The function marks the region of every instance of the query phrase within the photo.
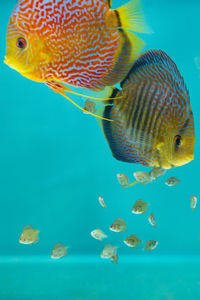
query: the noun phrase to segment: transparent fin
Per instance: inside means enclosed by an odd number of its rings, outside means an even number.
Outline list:
[[[100,115],[100,118],[97,118],[97,121],[103,133],[104,133],[103,124],[102,122],[103,118],[104,117],[102,117],[104,113],[105,107],[103,107],[99,108],[97,111],[96,109],[96,113],[99,117]]]
[[[26,225],[23,229],[23,230],[32,229],[33,229],[30,225]]]

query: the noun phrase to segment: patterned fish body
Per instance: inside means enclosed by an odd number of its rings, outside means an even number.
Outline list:
[[[103,258],[107,259],[113,257],[117,252],[117,248],[118,248],[117,246],[113,246],[109,244],[105,246],[101,254],[101,258]]]
[[[138,248],[138,247],[142,242],[138,237],[137,235],[132,235],[128,237],[124,240],[124,243],[129,247]]]
[[[134,172],[133,174],[136,180],[141,183],[145,185],[151,182],[152,180],[149,174],[150,173],[145,172],[137,171],[139,172]]]
[[[121,218],[117,218],[112,224],[109,229],[114,232],[119,232],[117,233],[121,232],[125,232],[127,227],[127,225],[123,219]]]
[[[157,178],[165,174],[166,172],[166,170],[159,167],[154,167],[149,173],[151,179],[153,180],[157,180]]]
[[[113,264],[118,264],[118,260],[119,258],[117,254],[116,252],[113,256],[112,255],[110,259]]]
[[[136,32],[142,32],[146,31],[142,18],[140,7],[139,0],[133,0],[129,3],[115,10],[110,9],[111,4],[109,0],[20,0],[16,6],[10,18],[7,33],[7,46],[5,62],[24,76],[32,80],[45,83],[56,92],[65,91],[64,84],[80,87],[93,90],[100,90],[109,85],[113,85],[123,79],[141,50],[145,44],[139,38],[126,30],[132,30]]]
[[[175,64],[166,53],[160,50],[158,51],[152,50],[145,53],[138,59],[127,76],[121,84],[122,90],[114,89],[111,97],[116,99],[110,100],[110,104],[101,109],[98,113],[114,122],[110,122],[103,120],[99,121],[102,129],[112,152],[115,158],[122,161],[132,163],[138,163],[147,166],[154,166],[166,169],[183,165],[193,160],[194,156],[195,133],[194,128],[194,121],[190,103],[189,95],[183,80]],[[120,100],[116,97],[121,97]]]
[[[155,217],[153,213],[152,212],[148,219],[149,223],[154,227],[156,228],[156,222]]]
[[[158,245],[158,241],[150,240],[148,241],[147,241],[145,245],[144,250],[151,251],[153,251]]]
[[[181,181],[177,178],[175,177],[171,177],[165,181],[165,184],[170,187],[174,186],[178,186]]]
[[[100,205],[105,209],[106,209],[106,205],[104,200],[102,196],[99,196],[98,200],[99,200]]]
[[[191,204],[190,204],[193,211],[196,207],[197,203],[197,197],[195,196],[191,196]]]
[[[127,175],[120,173],[117,174],[117,178],[118,180],[120,185],[125,188],[126,187],[128,187],[130,183],[129,184],[129,179]]]
[[[39,230],[35,229],[29,225],[28,225],[24,227],[19,239],[19,243],[24,244],[33,244],[39,242]]]
[[[149,205],[150,204],[145,202],[141,199],[140,199],[136,201],[132,209],[132,213],[137,214],[141,214],[146,213]]]
[[[52,251],[51,256],[52,259],[59,259],[65,256],[67,256],[67,251],[68,247],[58,243],[58,244],[55,245]]]
[[[91,233],[91,236],[96,239],[98,240],[102,240],[108,237],[107,236],[107,235],[104,234],[102,230],[98,229],[95,229],[97,230],[93,230]]]

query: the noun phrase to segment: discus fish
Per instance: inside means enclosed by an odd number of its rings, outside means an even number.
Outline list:
[[[65,97],[82,110],[84,110],[64,93],[69,92],[79,95],[68,88],[67,85],[83,88],[95,91],[103,90],[105,86],[112,86],[119,82],[124,78],[144,46],[144,42],[138,37],[130,31],[137,32],[148,32],[144,20],[139,0],[133,0],[116,9],[111,9],[111,0],[89,0],[85,1],[81,0],[19,0],[16,6],[10,17],[7,32],[7,45],[5,63],[25,77],[34,81],[44,83],[54,91],[59,93]]]
[[[136,180],[141,183],[145,185],[151,182],[152,180],[149,173],[145,172],[137,171],[139,172],[134,172],[134,174],[133,174]]]
[[[194,128],[194,121],[189,98],[189,94],[183,79],[174,63],[167,54],[160,50],[152,50],[146,52],[136,61],[131,70],[126,77],[121,83],[121,90],[115,88],[112,93],[110,103],[99,110],[97,114],[105,118],[113,120],[113,122],[109,122],[104,120],[97,120],[101,126],[102,130],[114,157],[121,161],[132,163],[138,163],[147,166],[160,167],[164,169],[181,166],[193,160],[194,156],[195,133]],[[120,102],[117,98],[121,97]]]
[[[172,186],[177,186],[180,182],[181,181],[177,178],[175,177],[171,177],[165,181],[165,183],[166,185],[171,187]]]
[[[112,231],[119,233],[121,232],[125,232],[127,227],[126,223],[125,222],[122,218],[117,218],[110,227],[109,229]]]
[[[58,243],[58,244],[55,245],[52,251],[51,256],[52,259],[59,259],[65,256],[67,256],[67,251],[68,247]]]
[[[145,246],[144,250],[151,251],[155,249],[158,245],[158,242],[153,240],[149,240],[151,241],[147,241]]]
[[[19,243],[24,244],[30,244],[37,243],[39,240],[39,230],[35,229],[29,225],[28,225],[24,227],[19,239]]]
[[[91,236],[96,239],[98,240],[102,240],[108,237],[107,236],[107,235],[104,234],[102,230],[98,229],[95,229],[97,230],[93,230],[91,233]]]
[[[89,100],[86,100],[85,103],[83,110],[84,108],[83,112],[86,114],[88,114],[88,112],[95,113],[96,109],[96,103],[93,102]]]
[[[136,201],[132,209],[132,213],[137,214],[142,214],[147,212],[147,209],[149,204],[140,199]]]
[[[124,243],[129,247],[138,248],[138,246],[143,242],[136,236],[138,235],[132,235],[128,237],[124,240]]]
[[[120,185],[124,188],[128,187],[129,185],[129,180],[128,176],[124,174],[119,173],[117,174],[117,178],[118,180]]]
[[[166,170],[159,167],[154,167],[149,173],[145,172],[134,172],[133,174],[136,179],[136,181],[130,184],[129,183],[129,187],[133,186],[139,183],[141,183],[145,185],[152,182],[152,181],[157,179],[160,176],[165,174]]]
[[[149,174],[152,180],[157,180],[157,178],[165,174],[166,172],[166,170],[159,167],[154,167],[150,172]]]
[[[104,200],[102,196],[99,196],[98,200],[99,200],[100,205],[105,209],[106,209],[106,205]]]
[[[110,259],[113,264],[118,264],[118,260],[119,258],[117,254],[116,252],[113,256],[112,255]]]
[[[101,254],[101,258],[105,258],[106,259],[110,258],[116,254],[118,246],[117,248],[117,246],[113,246],[109,244],[105,246]]]
[[[156,222],[154,214],[152,213],[149,217],[148,219],[150,224],[154,227],[156,228]]]
[[[191,207],[193,211],[196,207],[197,203],[197,197],[195,196],[191,196]]]

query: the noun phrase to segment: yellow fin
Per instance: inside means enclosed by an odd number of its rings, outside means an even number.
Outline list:
[[[56,91],[59,93],[67,99],[73,104],[81,110],[88,114],[89,114],[93,116],[107,121],[111,121],[112,123],[112,120],[108,119],[102,117],[92,113],[88,111],[87,111],[81,107],[77,104],[63,92],[61,91]]]
[[[127,3],[116,9],[116,10],[118,13],[120,21],[121,27],[122,28],[126,30],[128,30],[140,33],[149,33],[150,31],[146,25],[144,18],[144,15],[142,11],[141,2],[140,0],[132,0]]]
[[[95,100],[104,101],[110,100],[112,98],[107,97],[103,98],[99,98],[86,95],[75,92],[70,89],[64,84],[62,82],[54,81],[52,83],[57,85],[57,87],[62,88],[62,90],[73,94],[79,96]],[[108,89],[107,93],[111,93],[110,92],[111,87],[108,87]],[[117,97],[120,98],[122,97]]]
[[[133,186],[141,182],[138,181],[136,181],[132,183],[125,187],[126,188]]]
[[[85,110],[85,109],[81,107],[77,104],[70,98],[65,94],[65,91],[60,84],[56,84],[55,82],[46,82],[47,86],[48,86],[54,91],[62,95],[63,96],[73,104],[81,110],[88,114],[92,115],[97,118],[104,119],[104,120],[112,122],[112,120],[108,119],[102,117]],[[67,88],[66,91],[68,91]]]
[[[126,33],[129,39],[132,43],[132,52],[131,61],[133,62],[138,58],[146,44],[143,40],[133,33],[129,31],[126,31]]]
[[[102,119],[103,121],[103,117],[102,117],[104,113],[105,109],[105,106],[100,108],[95,112],[102,118],[96,118],[97,122],[99,125],[103,133],[104,133],[103,124]]]

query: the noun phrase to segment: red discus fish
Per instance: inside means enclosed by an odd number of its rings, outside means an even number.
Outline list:
[[[146,32],[139,0],[133,0],[122,6],[117,9],[111,10],[111,0],[20,0],[16,6],[10,18],[7,33],[7,46],[5,62],[7,64],[27,78],[39,82],[44,82],[53,90],[60,93],[77,106],[64,92],[73,92],[66,85],[83,88],[96,91],[102,90],[107,86],[112,86],[119,82],[125,77],[133,62],[137,57],[144,45],[143,41],[134,34],[129,31],[140,32]]]

